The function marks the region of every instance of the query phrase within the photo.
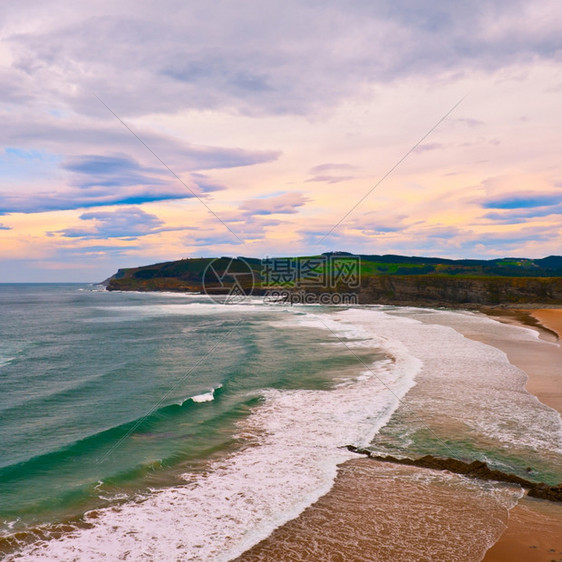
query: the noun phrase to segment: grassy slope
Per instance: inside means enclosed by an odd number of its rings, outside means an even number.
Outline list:
[[[457,260],[389,255],[361,255],[361,294],[363,302],[421,302],[458,303],[469,302],[485,304],[536,302],[562,303],[562,257],[556,256],[541,259],[507,258],[492,260]],[[243,258],[245,262],[224,257],[217,260],[213,258],[201,258],[187,259],[121,270],[108,281],[108,290],[171,291],[201,291],[203,275],[211,264],[220,271],[230,265],[230,271],[243,272],[249,264],[253,272],[257,287],[261,287],[262,261],[255,258]],[[206,273],[206,287],[212,286],[218,291],[224,290],[224,286]],[[242,284],[249,288],[251,283],[249,277],[242,277]],[[334,258],[347,257],[342,254],[333,254]],[[304,261],[308,257],[298,257]]]

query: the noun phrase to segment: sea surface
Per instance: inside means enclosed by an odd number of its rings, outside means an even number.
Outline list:
[[[469,460],[482,459],[495,467],[528,477],[553,483],[562,480],[562,436],[560,416],[524,390],[526,374],[512,366],[501,351],[462,336],[463,331],[505,330],[514,340],[537,339],[535,331],[501,324],[471,313],[380,307],[271,306],[256,298],[234,305],[219,304],[199,295],[108,292],[98,285],[4,285],[0,285],[0,554],[10,560],[155,560],[231,560],[304,510],[333,487],[338,465],[354,456],[344,446],[352,444],[395,455],[437,454]],[[515,490],[483,484],[481,495],[508,510],[518,499]]]

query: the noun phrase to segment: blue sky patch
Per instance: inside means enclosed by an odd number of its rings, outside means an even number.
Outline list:
[[[483,207],[491,209],[513,209],[530,208],[557,205],[562,202],[562,195],[556,194],[540,195],[506,196],[489,200],[483,203]]]

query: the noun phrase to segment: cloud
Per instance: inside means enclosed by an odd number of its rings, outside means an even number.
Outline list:
[[[68,155],[75,154],[77,159],[85,155],[94,155],[92,149],[96,151],[103,147],[105,152],[112,155],[135,154],[150,162],[152,167],[165,170],[161,162],[142,145],[137,138],[104,109],[106,113],[93,119],[85,116],[73,115],[63,118],[57,118],[29,106],[23,112],[7,111],[1,112],[2,124],[0,131],[0,143],[20,152],[31,152],[38,147],[54,155],[61,154]],[[177,173],[248,166],[273,161],[280,157],[280,152],[272,150],[254,150],[198,145],[193,144],[177,138],[132,126],[133,130],[147,146]],[[107,115],[113,119],[108,122]]]
[[[310,171],[311,174],[318,174],[330,171],[347,170],[352,170],[357,168],[353,165],[342,163],[341,164],[335,163],[326,163],[324,164],[318,165],[311,168]]]
[[[307,183],[318,182],[333,184],[351,180],[356,177],[348,173],[350,172],[348,171],[356,169],[356,167],[348,164],[328,163],[323,164],[312,167],[309,173],[314,175],[306,180]],[[327,173],[325,172],[349,172],[344,175]]]
[[[9,146],[1,157],[7,186],[26,178],[27,183],[40,184],[57,182],[61,187],[46,189],[37,188],[35,193],[29,194],[24,190],[4,189],[0,190],[0,214],[16,212],[29,213],[123,204],[139,204],[147,202],[192,198],[193,194],[174,177],[172,173],[141,145],[138,140],[120,125],[102,125],[78,118],[66,121],[38,115],[36,119],[27,114],[17,117],[14,112],[7,112],[0,133],[0,141]],[[276,151],[197,146],[188,144],[167,136],[141,131],[142,138],[162,159],[199,197],[225,188],[208,177],[200,170],[233,168],[269,162],[278,158],[280,153]],[[150,165],[144,164],[129,154],[140,154]],[[105,147],[105,153],[94,152],[100,147]],[[75,154],[81,147],[88,151]],[[33,146],[42,146],[40,151]],[[59,154],[68,154],[63,159]]]
[[[425,143],[418,146],[414,149],[415,154],[416,153],[421,153],[430,151],[439,150],[445,148],[443,144],[437,142],[433,142],[431,143]]]
[[[492,182],[487,190],[490,195],[476,202],[484,209],[490,209],[494,211],[484,214],[481,218],[500,224],[520,224],[532,219],[562,214],[562,193],[557,193],[550,190],[546,191],[537,191],[522,190],[506,193],[497,193],[501,188],[501,183]]]
[[[485,214],[481,217],[498,223],[505,224],[516,224],[524,222],[528,219],[547,217],[553,215],[562,215],[562,204],[558,205],[543,207],[531,208],[521,211],[511,212],[513,211],[503,212],[493,212]]]
[[[10,100],[36,101],[46,95],[69,105],[79,114],[99,115],[103,113],[92,98],[95,91],[120,116],[173,112],[188,109],[226,109],[253,115],[293,113],[301,115],[330,107],[374,84],[384,84],[405,76],[435,76],[474,69],[488,71],[525,61],[555,58],[560,49],[559,34],[560,18],[556,1],[535,2],[492,0],[476,11],[470,2],[453,3],[442,0],[421,3],[411,0],[345,3],[328,0],[320,8],[313,2],[262,0],[218,8],[212,3],[187,2],[139,3],[128,0],[116,4],[108,1],[96,2],[96,8],[73,10],[71,2],[60,2],[60,17],[53,20],[37,0],[26,3],[34,17],[28,28],[16,25],[23,13],[16,7],[2,10],[7,30],[4,37],[13,54],[13,64],[2,76]]]
[[[547,177],[527,175],[523,174],[490,177],[483,180],[480,185],[484,190],[485,195],[475,198],[468,198],[465,202],[490,211],[477,218],[495,222],[499,224],[515,224],[524,223],[531,219],[560,214],[562,210],[562,196],[561,185]],[[528,189],[531,184],[534,189]]]
[[[496,247],[506,249],[520,247],[531,242],[552,242],[553,235],[557,234],[552,228],[546,227],[527,227],[519,229],[517,232],[499,233],[495,232],[483,233],[474,236],[473,243],[475,245]]]
[[[165,163],[205,198],[228,185],[228,193],[221,193],[220,217],[252,247],[292,248],[303,227],[324,234],[345,211],[330,184],[344,185],[348,198],[359,199],[363,192],[356,177],[378,177],[377,165],[402,153],[459,97],[470,90],[468,98],[417,151],[423,154],[401,167],[366,205],[392,213],[348,218],[326,242],[340,246],[416,251],[473,251],[478,230],[517,231],[499,225],[551,216],[539,222],[557,230],[559,204],[527,199],[523,189],[533,189],[532,195],[553,193],[555,187],[535,182],[540,174],[555,174],[556,95],[545,93],[557,79],[562,18],[557,1],[490,0],[476,10],[471,2],[388,0],[372,2],[250,0],[242,3],[206,3],[193,0],[150,2],[100,0],[94,3],[25,1],[0,3],[0,80],[2,87],[0,145],[15,150],[1,155],[0,213],[29,213],[56,210],[97,208],[91,218],[74,220],[75,213],[14,218],[7,223],[38,229],[46,222],[61,233],[48,240],[52,245],[79,246],[92,236],[120,239],[142,235],[164,252],[174,252],[178,235],[145,237],[167,227],[156,218],[110,217],[102,207],[131,205],[193,197],[95,96],[99,96]],[[192,243],[218,245],[238,242],[213,218],[193,213]],[[488,190],[482,177],[512,175]],[[300,179],[302,194],[278,193],[262,198],[267,191],[293,189]],[[442,148],[447,148],[447,162],[429,164]],[[461,178],[441,178],[450,170],[464,170]],[[32,247],[23,228],[18,247]],[[280,157],[280,147],[287,155],[280,165],[266,165]],[[314,209],[305,197],[313,193],[320,208]],[[451,222],[458,222],[459,231],[446,230]],[[462,194],[461,181],[472,183]],[[492,253],[497,249],[492,243],[483,250]]]
[[[483,121],[477,119],[471,118],[455,118],[449,117],[446,122],[454,126],[454,125],[458,124],[467,126],[471,128],[479,127],[485,124]]]
[[[17,213],[33,213],[127,204],[140,204],[150,202],[206,197],[208,193],[225,189],[225,187],[213,181],[206,175],[199,173],[193,173],[184,180],[187,186],[183,185],[166,170],[141,166],[137,161],[125,155],[83,155],[70,158],[62,164],[62,168],[71,174],[71,184],[75,186],[55,191],[28,193],[3,193],[0,202],[0,214]]]
[[[8,193],[2,193],[0,200],[0,215],[14,213],[37,213],[62,210],[70,210],[94,207],[111,206],[121,204],[140,204],[150,202],[184,199],[194,197],[184,186],[174,186],[170,185],[163,188],[145,187],[126,187],[116,190],[110,187],[91,188],[87,190],[77,189],[66,189],[62,191],[49,191],[30,194]]]
[[[482,207],[490,209],[516,209],[542,207],[557,205],[562,204],[562,193],[550,193],[546,194],[527,192],[529,193],[521,193],[514,195],[506,195],[487,200],[483,202]]]
[[[306,180],[307,183],[314,182],[321,182],[333,184],[351,180],[355,178],[355,176],[345,176],[323,175],[316,175]]]
[[[84,246],[69,248],[65,248],[64,253],[68,256],[75,255],[73,256],[92,255],[126,255],[132,251],[143,250],[143,246],[138,245],[114,246],[108,245],[87,245],[89,246]]]
[[[297,209],[310,200],[301,193],[291,192],[268,198],[247,200],[240,205],[240,209],[248,216],[259,215],[284,214],[292,214],[297,213]]]
[[[215,182],[208,177],[207,175],[199,173],[195,173],[190,174],[194,184],[203,193],[207,193],[217,191],[225,190],[227,188],[225,186]]]
[[[560,228],[557,232],[548,227],[528,227],[508,232],[478,232],[471,228],[426,223],[412,226],[401,231],[373,233],[366,231],[347,229],[335,236],[332,234],[319,244],[327,230],[318,227],[302,229],[299,233],[305,247],[319,252],[329,250],[347,250],[355,253],[374,254],[397,254],[461,258],[481,258],[492,255],[504,255],[515,252],[524,255],[531,248],[536,252],[539,247],[541,254],[552,253],[554,248],[560,245]]]
[[[185,241],[189,245],[205,247],[213,247],[226,245],[233,246],[244,244],[245,243],[233,237],[226,237],[223,235],[217,234],[219,235],[212,235],[204,237],[186,238]]]
[[[84,221],[93,222],[91,226],[84,228],[67,228],[50,234],[56,234],[68,238],[103,239],[118,238],[128,240],[172,230],[185,230],[181,228],[174,228],[164,227],[164,222],[155,215],[147,213],[139,208],[122,208],[115,211],[107,212],[100,211],[84,213],[79,218]]]
[[[278,219],[271,218],[270,214],[255,214],[251,211],[240,209],[221,213],[220,218],[237,237],[226,232],[223,226],[218,224],[212,217],[207,217],[201,226],[185,228],[194,233],[184,237],[184,244],[192,246],[207,246],[211,248],[223,245],[233,246],[258,241],[262,241],[266,238],[269,230],[279,226],[286,226],[286,222]]]
[[[368,235],[377,235],[404,231],[412,226],[412,223],[407,223],[408,216],[403,214],[396,214],[392,213],[378,214],[368,213],[360,219],[354,219],[352,227]]]
[[[0,224],[0,230],[12,230],[12,227],[7,226],[1,223]]]
[[[125,155],[114,156],[94,155],[84,155],[71,158],[61,165],[64,169],[75,173],[78,179],[73,183],[83,189],[97,186],[102,187],[119,187],[141,185],[161,186],[166,182],[155,176],[162,171],[151,168],[144,168],[135,160]]]

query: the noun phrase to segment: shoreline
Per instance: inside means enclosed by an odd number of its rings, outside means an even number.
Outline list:
[[[261,562],[269,560],[286,560],[307,562],[313,560],[387,561],[416,560],[464,560],[467,552],[476,553],[481,557],[507,524],[507,511],[499,505],[493,494],[483,493],[477,485],[468,485],[459,475],[440,473],[428,469],[409,466],[393,465],[366,458],[358,458],[339,464],[337,477],[330,491],[294,519],[274,530],[271,535],[231,562]],[[501,492],[506,502],[511,502],[516,489],[507,487]]]
[[[535,307],[520,306],[511,308],[482,307],[477,310],[502,323],[510,325],[528,327],[536,330],[542,338],[548,341],[558,341],[562,340],[562,327],[559,322],[555,321],[547,323],[547,317],[550,322],[553,316],[562,311],[562,308],[556,307],[548,307],[545,305],[539,305]]]
[[[562,417],[562,309],[546,308],[529,309],[519,308],[502,310],[503,314],[499,315],[497,309],[481,311],[494,319],[506,324],[532,329],[539,333],[539,338],[535,344],[529,343],[522,347],[513,344],[499,337],[492,340],[484,338],[478,340],[503,350],[511,363],[525,372],[528,380],[525,385],[527,391],[538,398],[541,402],[557,411]]]
[[[464,527],[477,521],[491,532],[484,538],[482,529],[476,525],[471,530],[481,543],[471,549],[485,562],[511,562],[520,558],[533,562],[545,562],[562,559],[562,541],[558,535],[562,521],[562,505],[524,496],[510,509],[495,513],[486,522],[475,505],[481,510],[487,498],[469,497],[455,489],[441,496],[443,482],[412,490],[415,498],[402,496],[400,487],[380,478],[381,463],[368,459],[357,459],[341,464],[333,489],[295,519],[278,528],[266,539],[236,558],[236,562],[248,562],[290,555],[292,560],[308,560],[323,552],[333,552],[354,560],[372,560],[375,553],[377,561],[399,559],[409,549],[408,559],[462,559],[439,539],[435,528],[428,531],[434,548],[441,549],[430,556],[420,550],[428,546],[411,544],[408,527],[426,508],[425,501],[430,502],[437,513],[432,514],[431,521],[450,531],[461,521],[457,533],[470,545],[470,538],[463,536]],[[528,374],[525,389],[544,404],[562,413],[562,349],[559,344],[562,334],[561,324],[544,320],[544,307],[528,309],[500,309],[497,316],[482,307],[479,311],[502,323],[533,329],[539,333],[540,339],[519,345],[504,337],[465,335],[465,337],[490,345],[506,353],[510,363]],[[434,478],[435,471],[409,467],[416,478]],[[355,547],[343,534],[355,532],[361,531]],[[402,553],[388,550],[397,540],[406,546]],[[562,321],[562,309],[547,309]],[[457,509],[459,504],[474,520],[467,519]],[[377,535],[389,538],[381,544],[373,539]],[[560,373],[551,373],[558,359]],[[375,462],[377,466],[369,468],[364,462]],[[555,324],[560,331],[555,333]],[[389,522],[394,515],[397,519]]]
[[[543,328],[555,332],[557,335],[559,340],[562,340],[562,310],[554,308],[540,308],[542,309],[537,309],[531,312],[531,316],[536,319]]]
[[[524,496],[509,513],[507,528],[496,543],[486,552],[482,562],[509,562],[521,558],[522,554],[528,562],[548,562],[562,559],[562,540],[559,535],[562,524],[562,506]],[[558,354],[552,349],[548,355],[555,360],[557,354],[560,360],[545,365],[543,361],[533,361],[523,352],[504,348],[510,361],[524,370],[528,377],[526,388],[528,392],[534,395],[543,403],[555,409],[562,415],[562,358],[562,348],[558,346]],[[538,331],[541,338],[548,342],[553,342],[552,334],[559,345],[562,340],[562,308],[534,308],[504,309],[501,316],[486,311],[491,317],[501,322],[532,328]],[[548,370],[557,370],[554,374],[547,374]]]
[[[349,310],[347,315],[341,317],[340,320],[348,321],[354,329],[349,339],[354,342],[353,338],[357,337],[356,331],[361,330],[361,326],[368,328],[372,326],[378,326],[378,331],[374,330],[374,334],[382,334],[391,341],[396,337],[407,346],[411,347],[411,357],[406,352],[406,357],[415,358],[421,357],[428,367],[426,371],[439,373],[442,371],[443,376],[431,390],[438,390],[447,387],[457,390],[462,389],[465,381],[470,377],[479,375],[481,379],[480,388],[484,389],[484,392],[488,393],[490,389],[491,384],[495,379],[493,375],[495,371],[496,365],[490,363],[488,369],[478,369],[479,348],[485,357],[487,353],[483,346],[471,342],[467,342],[468,338],[463,338],[457,326],[458,324],[465,333],[468,329],[466,327],[472,323],[474,333],[485,333],[487,337],[493,338],[496,336],[495,332],[505,334],[515,342],[521,343],[521,347],[527,346],[527,342],[537,346],[544,346],[553,349],[558,347],[536,339],[535,333],[530,330],[518,330],[515,328],[499,324],[485,318],[484,315],[475,315],[467,313],[463,320],[463,314],[454,315],[457,319],[455,325],[452,319],[447,320],[447,317],[453,318],[450,312],[446,311],[423,311],[427,314],[421,314],[420,311],[411,311],[407,310],[401,311],[396,310],[392,313],[398,317],[403,316],[409,317],[411,313],[417,319],[424,317],[430,320],[426,323],[432,326],[433,322],[430,317],[439,317],[443,325],[449,324],[454,325],[456,330],[455,337],[449,337],[447,331],[440,328],[433,330],[424,328],[424,332],[417,327],[412,325],[412,320],[403,321],[399,319],[396,324],[394,320],[388,320],[393,314],[385,314],[388,307],[374,307],[372,312],[368,310],[358,311]],[[432,546],[432,541],[437,539],[441,526],[444,530],[452,529],[449,524],[451,520],[458,516],[459,508],[461,512],[467,507],[472,510],[475,519],[471,527],[465,527],[471,529],[475,533],[474,536],[478,536],[478,543],[476,552],[480,553],[481,549],[485,547],[489,547],[502,533],[508,522],[508,516],[507,509],[503,509],[503,513],[496,512],[494,524],[494,536],[487,535],[483,532],[486,530],[486,510],[483,506],[487,505],[491,508],[495,507],[490,505],[490,498],[486,491],[480,496],[485,496],[479,502],[479,494],[472,489],[472,496],[468,497],[466,493],[457,488],[463,488],[465,483],[464,480],[454,480],[457,485],[450,486],[446,475],[435,476],[434,472],[428,471],[418,470],[418,467],[405,469],[403,474],[407,484],[413,486],[409,489],[416,495],[412,498],[408,497],[408,494],[404,495],[400,482],[394,482],[391,475],[397,470],[393,467],[388,468],[393,472],[386,472],[387,476],[386,479],[379,473],[385,469],[377,468],[371,470],[359,468],[362,465],[355,465],[353,461],[349,461],[350,464],[345,463],[345,459],[350,458],[345,455],[338,457],[332,465],[334,469],[330,475],[335,476],[335,464],[339,462],[342,467],[342,471],[347,471],[348,477],[353,473],[354,478],[348,478],[349,489],[350,493],[348,495],[353,496],[352,503],[355,502],[355,507],[359,508],[357,504],[362,503],[362,496],[354,486],[356,485],[354,477],[356,476],[364,481],[364,486],[365,490],[371,490],[371,484],[373,479],[378,479],[378,492],[386,494],[387,500],[394,504],[394,521],[392,521],[390,527],[395,524],[401,528],[402,535],[400,536],[410,541],[411,553],[422,552],[426,550],[416,550],[416,545],[412,544],[413,537],[408,538],[408,532],[418,531],[418,543],[421,548],[427,548]],[[307,419],[303,418],[297,425],[306,433],[295,442],[300,447],[302,443],[306,449],[303,458],[308,459],[314,450],[306,445],[310,437],[312,431],[317,430],[322,434],[330,433],[327,426],[322,423],[328,419],[320,418],[321,423],[308,424],[309,417]],[[529,425],[520,425],[520,417],[518,411],[509,397],[502,401],[509,408],[513,415],[511,417],[514,426],[526,428],[535,427],[530,418]],[[371,530],[369,526],[369,518],[367,517],[364,525],[360,524],[359,520],[354,520],[352,516],[349,520],[349,528],[354,529],[355,533],[366,532],[371,534]],[[351,423],[352,416],[355,411],[360,411],[356,408],[347,408],[338,422],[338,428],[344,428]],[[369,387],[369,392],[362,392],[361,395],[366,400],[367,408],[366,412],[369,413],[373,411],[373,400],[378,398],[378,394]],[[372,499],[374,506],[378,509],[379,517],[377,524],[385,524],[385,519],[386,511],[379,501],[375,493]],[[457,339],[461,352],[466,344],[469,352],[472,345],[472,351],[466,354],[467,362],[460,364],[460,368],[456,363],[456,359],[464,354],[455,352],[456,348],[453,344]],[[459,527],[457,521],[450,523],[455,525],[455,529],[463,533],[458,538],[458,543],[462,546],[468,544],[473,545],[472,538],[465,536],[464,527]],[[433,403],[439,404],[438,399],[441,397],[445,402],[448,398],[444,392],[443,396],[438,392],[429,392],[425,394],[428,398],[427,403],[428,408]],[[330,506],[326,511],[329,520],[334,529],[331,538],[339,538],[338,521],[336,515],[330,515],[331,503]],[[426,532],[425,528],[426,522],[419,513],[424,513],[430,520],[427,524],[431,529],[431,534],[427,535],[429,545],[419,541],[419,532]],[[439,434],[445,436],[450,435],[453,439],[456,431],[463,428],[458,425],[443,425],[441,428],[446,430]],[[505,358],[503,354],[494,349],[493,356],[495,352],[498,369],[499,372],[505,362]],[[400,358],[404,359],[403,354],[399,354],[400,349],[395,346],[389,348],[390,357],[393,357],[395,361]],[[515,390],[521,392],[525,383],[525,377],[520,373],[515,372],[515,378],[520,386]],[[335,451],[334,446],[338,446],[344,443],[355,442],[352,440],[338,438],[336,441],[329,444],[330,451]],[[396,499],[400,499],[403,503],[404,509],[402,510],[400,503],[396,501],[392,494],[390,496],[385,492],[380,491],[386,487],[396,492]],[[378,537],[383,543],[376,548],[387,549],[388,538],[383,533]],[[295,418],[292,408],[293,404],[293,400],[286,400],[291,402],[288,414],[291,417],[286,419],[292,422]],[[271,463],[272,455],[267,455],[266,466],[270,467],[266,470],[266,474],[271,470],[271,466],[276,464]],[[282,483],[282,487],[286,489],[289,482],[293,477],[291,474],[290,478],[278,480]],[[279,502],[275,495],[271,503],[273,510],[278,509]],[[442,512],[437,519],[432,519],[433,515],[432,508],[441,510]],[[441,559],[461,560],[463,557],[444,555]],[[279,422],[284,419],[275,414],[275,427],[280,427]],[[352,547],[346,554],[351,554],[351,559],[356,560],[355,551]],[[466,398],[461,392],[456,393],[463,398],[457,401],[460,407]],[[316,353],[314,346],[305,345],[304,349],[309,353],[312,350]],[[332,413],[332,410],[328,408],[318,408],[314,411],[322,412],[326,411]],[[244,525],[244,532],[248,531],[252,532],[253,525]],[[257,487],[257,480],[252,483],[251,478],[249,484],[254,491]],[[423,511],[420,511],[419,502],[428,502]],[[436,505],[437,502],[431,499],[437,497],[441,498],[442,505]],[[386,318],[386,320],[381,319],[372,324],[372,317],[377,317]],[[536,403],[535,399],[523,392],[529,401]],[[451,499],[451,510],[447,511],[448,507],[447,505],[449,495]],[[406,364],[410,367],[404,370],[405,373],[411,373],[411,363]],[[223,505],[222,498],[223,491],[221,487],[219,494],[221,501],[219,505]],[[507,488],[500,488],[499,492],[502,496]],[[299,498],[298,494],[290,493],[291,498]],[[310,471],[303,471],[302,473],[306,478],[310,473]],[[303,341],[308,341],[299,337],[298,342],[301,346]],[[334,500],[336,505],[341,502],[341,493],[339,499]],[[412,334],[409,336],[401,339],[402,334]],[[162,503],[169,507],[171,502],[167,501]],[[341,366],[336,369],[337,373],[341,374]],[[555,424],[555,431],[550,435],[558,435]],[[149,536],[147,540],[157,539],[153,536]],[[411,555],[406,558],[404,557],[397,559],[412,559]],[[290,557],[291,551],[288,549],[286,555]],[[296,510],[292,512],[295,518],[298,511]],[[472,317],[472,322],[467,321],[467,317]],[[502,522],[498,530],[497,521]],[[520,337],[512,335],[517,333],[522,334]],[[201,511],[199,511],[195,517],[201,516]],[[389,537],[393,542],[395,538],[391,535]],[[439,325],[439,321],[435,321],[435,326]],[[407,451],[407,445],[401,447]],[[451,540],[447,531],[447,540]],[[163,541],[159,538],[158,543],[162,544]],[[305,325],[310,326],[310,322],[305,322]],[[418,486],[414,484],[427,484],[427,486],[422,485]],[[189,529],[190,522],[187,522],[187,529]],[[328,485],[323,491],[329,490]],[[487,349],[492,352],[492,346]],[[516,371],[512,366],[510,371]],[[555,447],[554,440],[547,440],[552,442]],[[368,547],[364,552],[369,553]],[[230,497],[237,497],[229,493]],[[228,501],[231,498],[224,496]],[[454,334],[450,329],[448,333]],[[497,405],[501,403],[500,401],[496,401]],[[508,492],[511,494],[515,496],[514,492]],[[357,368],[352,368],[354,373]],[[389,373],[394,372],[389,368]],[[440,410],[435,412],[440,415]],[[333,365],[331,362],[325,365]],[[305,401],[309,403],[309,397]],[[461,504],[465,505],[461,510]],[[452,376],[455,371],[456,377]],[[292,453],[290,458],[295,457]],[[435,312],[440,312],[441,314],[435,314]],[[186,527],[184,525],[181,533]],[[322,529],[320,534],[324,535]],[[429,345],[434,344],[435,348]],[[302,377],[298,370],[299,377]],[[430,559],[437,559],[432,556]],[[284,344],[283,349],[287,349]],[[384,357],[388,357],[385,352]],[[283,407],[283,412],[287,409]],[[333,482],[333,477],[329,482]],[[447,488],[446,493],[443,488]],[[318,498],[320,494],[314,496]],[[343,509],[340,505],[338,509]],[[131,536],[131,532],[126,534]],[[229,534],[234,536],[234,532]],[[312,535],[313,540],[316,535]],[[283,546],[278,545],[278,549]],[[349,559],[349,557],[344,557],[344,559]],[[124,534],[121,538],[125,539]],[[368,538],[373,539],[372,535]],[[558,470],[553,472],[557,474]],[[467,549],[465,553],[470,552]],[[236,473],[239,474],[238,468]],[[433,495],[434,491],[437,496]],[[520,471],[523,467],[519,467]],[[281,488],[277,491],[281,492]],[[137,520],[136,516],[133,520]],[[416,560],[416,556],[412,557]],[[443,348],[442,353],[440,348]],[[98,518],[97,513],[95,518]],[[197,548],[200,548],[197,543]],[[395,352],[393,356],[392,351]],[[332,362],[332,356],[330,356]]]

